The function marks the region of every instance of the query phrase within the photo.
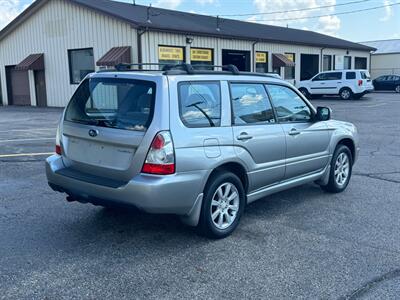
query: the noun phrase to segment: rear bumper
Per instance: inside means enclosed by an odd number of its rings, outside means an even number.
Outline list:
[[[374,91],[374,87],[372,86],[363,86],[361,87],[357,87],[355,91],[353,92],[356,94],[365,94],[370,93]]]
[[[76,200],[81,202],[102,203],[114,203],[134,206],[144,211],[151,213],[163,213],[183,215],[188,215],[191,211],[202,192],[207,176],[207,171],[188,172],[165,176],[157,176],[153,175],[139,174],[129,181],[126,185],[116,188],[100,185],[79,180],[56,173],[59,170],[65,168],[60,156],[54,155],[46,159],[46,173],[49,184],[52,189],[57,191],[66,193]]]

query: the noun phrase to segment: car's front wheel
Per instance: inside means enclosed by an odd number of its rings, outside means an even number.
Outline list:
[[[340,98],[343,100],[350,100],[352,98],[353,94],[351,90],[352,89],[346,88],[342,88],[339,93]]]
[[[400,93],[400,85],[398,85],[395,87],[395,91],[398,93]]]
[[[332,158],[330,166],[330,171],[328,184],[320,187],[327,192],[334,193],[339,193],[344,191],[347,187],[351,177],[352,173],[353,158],[350,150],[346,145],[339,144],[336,149]]]
[[[211,238],[223,238],[231,234],[238,225],[245,206],[245,194],[242,182],[240,180],[236,175],[230,172],[219,172],[211,177],[204,191],[204,196],[198,229],[199,229],[200,233]]]

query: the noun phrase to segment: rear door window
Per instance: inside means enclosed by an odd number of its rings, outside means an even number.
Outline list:
[[[221,120],[221,98],[220,83],[207,81],[208,82],[182,82],[178,85],[180,118],[186,127],[215,127],[220,126]]]
[[[156,86],[154,82],[127,79],[107,78],[92,78],[84,81],[79,87],[73,96],[67,108],[65,116],[66,121],[90,125],[120,129],[142,131],[146,131],[152,120],[154,106]]]
[[[352,79],[356,79],[356,73],[354,72],[346,72],[346,79],[350,80]]]

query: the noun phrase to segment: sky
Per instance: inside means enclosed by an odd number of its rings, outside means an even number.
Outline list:
[[[244,14],[244,16],[226,16],[231,18],[254,22],[315,31],[345,39],[357,42],[364,41],[400,38],[400,4],[400,0],[136,0],[136,4],[149,5],[195,13],[217,16]],[[33,0],[0,0],[0,29],[2,28],[33,2]],[[332,15],[351,11],[367,9],[384,5],[387,7],[350,14]],[[117,0],[131,3],[135,0]],[[387,6],[395,3],[399,5]]]

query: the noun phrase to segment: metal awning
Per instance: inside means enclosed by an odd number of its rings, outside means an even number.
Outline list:
[[[295,66],[295,63],[287,58],[284,54],[277,53],[273,53],[275,54],[272,54],[273,62],[272,60],[273,66],[274,67],[291,67]]]
[[[131,47],[129,46],[126,46],[122,47],[114,47],[109,50],[106,54],[99,59],[96,63],[97,66],[110,66],[112,67],[118,64],[123,63],[131,63]]]
[[[44,54],[42,53],[40,54],[32,54],[27,57],[22,61],[14,68],[17,70],[44,70]]]

